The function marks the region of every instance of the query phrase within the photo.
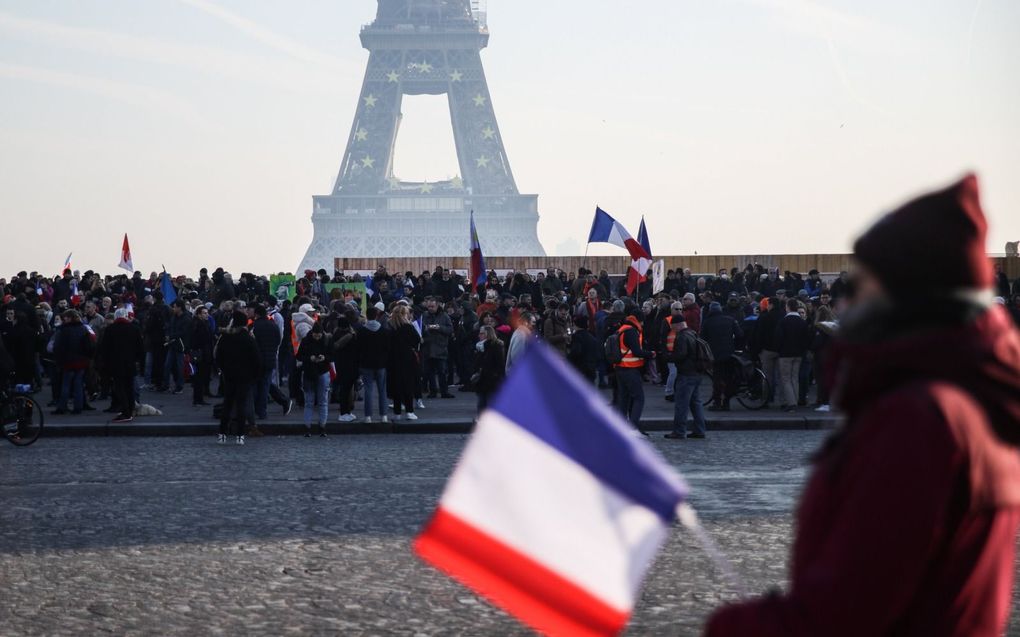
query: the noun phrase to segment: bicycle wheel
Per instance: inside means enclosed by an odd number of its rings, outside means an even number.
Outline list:
[[[750,377],[746,383],[742,384],[738,392],[735,397],[744,408],[750,410],[761,410],[767,403],[769,392],[769,383],[763,371],[756,368],[750,373]]]
[[[712,372],[705,372],[704,375],[707,379],[708,382],[701,385],[702,388],[706,386],[708,387],[708,397],[701,403],[705,406],[708,406],[712,404],[712,398],[713,376]]]
[[[44,417],[41,406],[33,398],[23,395],[16,395],[11,398],[5,410],[3,428],[5,436],[12,444],[19,446],[26,446],[35,442],[41,433],[43,427]]]

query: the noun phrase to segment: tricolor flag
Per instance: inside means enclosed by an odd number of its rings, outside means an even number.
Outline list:
[[[66,259],[65,258],[65,263],[61,271],[61,273],[72,268],[72,254],[74,253],[69,253]]]
[[[469,293],[474,294],[479,286],[484,285],[486,278],[486,267],[474,221],[472,209],[470,216],[470,262],[469,281],[471,282]]]
[[[600,242],[609,243],[626,249],[633,259],[644,258],[652,258],[645,248],[629,234],[623,226],[601,208],[597,207],[587,243]]]
[[[647,272],[652,263],[650,245],[643,216],[642,217],[637,240],[648,255],[639,257],[633,259],[631,266],[628,272],[628,277],[626,288],[629,294],[633,294],[639,284],[647,280]]]
[[[527,625],[545,634],[600,636],[622,632],[633,609],[643,579],[689,489],[646,441],[637,439],[632,428],[558,355],[539,342],[526,349],[488,410],[483,413],[445,489],[433,518],[415,541],[414,548],[423,559],[483,595]]]
[[[122,246],[120,261],[118,267],[125,269],[130,273],[134,271],[127,233],[125,233]]]

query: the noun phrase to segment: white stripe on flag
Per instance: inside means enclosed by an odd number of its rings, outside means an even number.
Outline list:
[[[480,531],[529,556],[624,613],[630,612],[647,565],[652,561],[668,530],[657,515],[602,483],[580,465],[491,409],[482,415],[441,500],[440,506]]]

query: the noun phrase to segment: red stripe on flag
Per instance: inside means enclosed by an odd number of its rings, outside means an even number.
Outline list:
[[[440,507],[422,533],[414,542],[414,549],[421,558],[482,595],[524,623],[545,634],[599,637],[619,634],[626,625],[629,615],[613,607],[526,555],[486,534]]]

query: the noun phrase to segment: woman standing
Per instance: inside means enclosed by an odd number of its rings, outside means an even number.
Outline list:
[[[484,325],[479,328],[476,349],[476,371],[473,379],[478,400],[478,412],[484,411],[487,406],[490,397],[498,388],[505,376],[505,350],[502,340],[498,337],[494,328],[489,325]]]
[[[306,430],[305,437],[310,437],[312,417],[316,406],[318,407],[318,421],[320,437],[326,437],[326,423],[328,416],[329,364],[327,346],[322,323],[315,323],[308,334],[301,342],[297,355],[303,375],[303,386],[305,402],[304,411],[304,419]]]
[[[418,354],[421,341],[421,337],[412,323],[410,310],[406,305],[398,304],[394,309],[389,320],[392,336],[387,376],[387,382],[393,401],[395,419],[400,419],[403,407],[407,420],[417,420],[414,410],[414,396],[419,374],[418,367]]]

